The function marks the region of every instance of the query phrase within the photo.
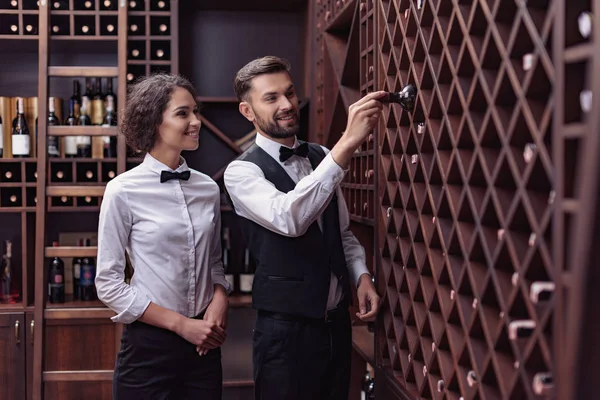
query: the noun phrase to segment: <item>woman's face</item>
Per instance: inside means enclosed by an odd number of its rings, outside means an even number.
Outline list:
[[[185,88],[177,87],[174,90],[166,109],[163,114],[162,122],[157,128],[157,140],[154,146],[166,146],[176,151],[191,150],[196,150],[199,145],[199,133],[201,125],[197,103],[189,91]]]

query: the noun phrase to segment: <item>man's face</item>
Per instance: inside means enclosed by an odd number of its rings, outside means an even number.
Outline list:
[[[299,117],[298,100],[290,75],[286,72],[280,72],[276,73],[260,75],[252,80],[252,88],[249,93],[248,104],[254,115],[254,120],[260,132],[273,138],[280,139],[292,137],[298,134],[300,129]]]

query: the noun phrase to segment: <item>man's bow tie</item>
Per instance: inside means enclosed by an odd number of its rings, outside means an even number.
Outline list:
[[[160,182],[163,183],[172,179],[176,179],[189,180],[190,176],[190,171],[188,170],[181,172],[172,172],[168,171],[164,170],[166,171],[161,171]]]
[[[283,146],[280,147],[280,162],[284,162],[294,155],[302,157],[308,157],[309,148],[308,143],[305,142],[293,149]]]

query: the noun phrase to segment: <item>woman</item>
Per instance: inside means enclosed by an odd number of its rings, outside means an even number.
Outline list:
[[[220,346],[224,343],[228,306],[227,293],[229,289],[221,262],[220,221],[220,195],[218,186],[210,177],[188,168],[180,152],[198,148],[200,126],[194,88],[184,77],[167,74],[156,74],[141,80],[131,87],[122,121],[121,130],[130,147],[146,153],[143,162],[138,166],[118,176],[107,184],[100,212],[96,285],[99,299],[117,313],[111,320],[125,324],[114,373],[113,399],[221,399],[222,377]],[[130,285],[123,282],[127,251],[134,269]]]

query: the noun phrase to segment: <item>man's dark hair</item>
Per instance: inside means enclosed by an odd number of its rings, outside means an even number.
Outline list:
[[[267,56],[253,60],[240,69],[237,73],[234,80],[234,89],[239,101],[248,101],[248,93],[252,87],[251,83],[254,78],[261,75],[282,72],[290,72],[291,66],[288,60],[286,59],[274,56]]]
[[[125,109],[121,121],[120,129],[125,138],[128,145],[135,151],[144,154],[151,150],[156,140],[157,128],[162,122],[162,116],[167,107],[175,88],[180,87],[189,91],[195,100],[196,96],[194,87],[187,79],[179,75],[164,73],[156,73],[140,79],[129,87]]]

